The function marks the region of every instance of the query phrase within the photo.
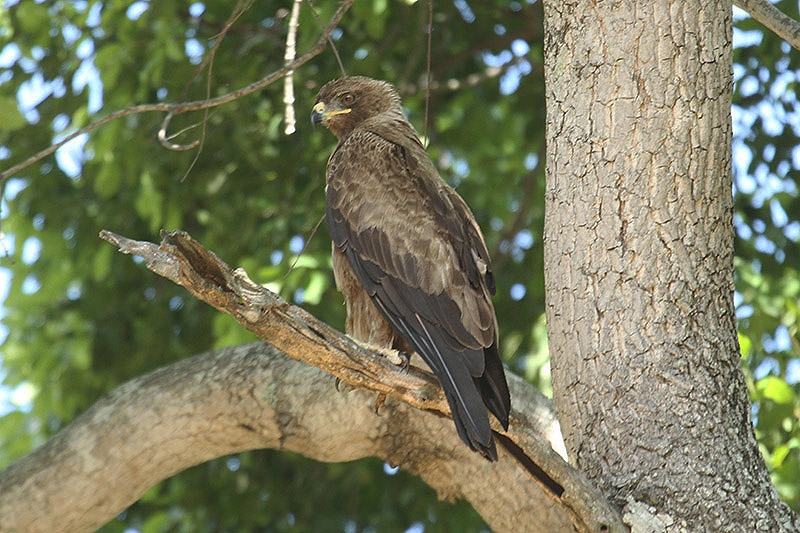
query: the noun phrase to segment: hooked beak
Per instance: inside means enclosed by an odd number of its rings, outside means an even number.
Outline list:
[[[312,107],[311,119],[312,125],[324,124],[332,117],[336,115],[351,113],[351,109],[348,108],[326,112],[324,102],[319,102]]]

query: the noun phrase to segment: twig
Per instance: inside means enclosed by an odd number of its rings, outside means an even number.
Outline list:
[[[242,0],[239,0],[233,10],[222,30],[209,39],[216,39],[215,43],[198,68],[186,84],[176,102],[181,102],[187,93],[192,83],[203,69],[208,65],[208,76],[206,90],[206,99],[210,97],[213,63],[216,52],[228,31],[233,25],[250,6],[254,0],[249,1],[246,7],[240,10]],[[199,158],[205,139],[208,114],[208,109],[205,109],[202,121],[201,138],[186,145],[181,145],[167,142],[177,135],[167,136],[167,129],[174,113],[167,114],[158,133],[158,140],[165,148],[176,151],[186,151],[198,146],[200,147],[188,169],[181,180],[183,182]]]
[[[427,131],[429,118],[430,100],[430,91],[432,74],[431,73],[431,53],[433,10],[433,0],[428,0],[429,14],[429,18],[427,28],[427,52],[426,75],[426,89],[425,112],[423,139],[423,145],[428,146],[428,140]]]
[[[773,5],[765,0],[734,0],[734,4],[748,13],[756,20],[760,22],[767,28],[791,45],[795,49],[800,50],[800,24],[780,11]]]
[[[193,140],[190,144],[184,145],[170,142],[169,138],[167,136],[167,129],[174,115],[174,111],[170,111],[165,118],[158,132],[157,137],[161,145],[170,150],[177,151],[186,151],[192,149],[200,144],[200,140]]]
[[[155,111],[179,114],[218,106],[240,98],[259,90],[273,83],[291,70],[298,68],[323,51],[327,43],[327,38],[352,4],[354,0],[344,0],[339,8],[333,15],[323,33],[313,46],[304,54],[289,65],[284,66],[261,79],[235,91],[215,98],[183,103],[176,103],[144,104],[124,109],[113,113],[76,131],[59,142],[15,165],[0,174],[0,181],[4,181],[21,170],[49,155],[68,142],[77,137],[111,121],[132,114]]]
[[[503,74],[512,67],[529,60],[526,56],[520,56],[498,67],[488,67],[482,72],[469,74],[464,79],[450,78],[441,82],[432,79],[430,86],[431,91],[457,91],[477,86],[490,79],[495,78]],[[402,95],[415,93],[422,88],[412,83],[403,83],[398,86],[398,89]],[[532,69],[539,65],[531,65]]]
[[[329,32],[327,35],[327,39],[331,47],[336,58],[338,64],[343,77],[347,75],[341,59],[337,48],[333,42]],[[307,0],[308,5],[311,9],[314,16],[317,20],[321,27],[324,27],[321,19],[313,4],[312,0]]]
[[[239,0],[222,31],[215,35],[216,40],[207,57],[208,70],[206,86],[206,99],[210,98],[211,90],[211,84],[213,77],[213,66],[216,53],[222,41],[227,33],[244,12],[246,12],[252,4],[254,0],[249,0],[246,6],[240,9],[242,0]],[[209,109],[207,108],[203,112],[201,135],[199,141],[199,147],[186,171],[180,181],[184,182],[202,154],[203,148],[205,142],[209,113]]]
[[[284,281],[294,269],[297,263],[304,253],[313,238],[315,234],[325,217],[325,213],[324,212],[312,230],[309,236],[306,240],[304,245],[300,252],[296,257],[292,264],[288,270],[283,277]]]
[[[294,104],[293,71],[289,71],[284,78],[284,93],[285,115],[285,135],[292,135],[296,130],[296,122]],[[289,64],[295,59],[296,53],[296,38],[300,9],[302,0],[294,0],[288,26],[285,56],[285,64]]]
[[[248,4],[246,8],[240,11],[241,0],[239,1],[232,11],[232,14],[217,34],[212,36],[207,40],[217,40],[212,48],[213,52],[219,45],[219,43],[229,31],[233,25],[249,7],[252,3],[252,0]],[[204,57],[202,62],[197,68],[190,79],[186,83],[181,93],[176,101],[181,102],[186,96],[191,86],[195,80],[213,58],[214,53],[209,53]]]

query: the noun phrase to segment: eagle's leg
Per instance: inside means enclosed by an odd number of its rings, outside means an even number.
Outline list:
[[[385,348],[366,342],[360,341],[359,339],[351,337],[354,342],[363,348],[370,351],[376,352],[385,357],[391,362],[399,367],[402,372],[407,373],[410,366],[410,362],[411,356],[405,352],[391,348]],[[349,392],[354,389],[348,385],[342,388],[341,378],[336,377],[334,385],[337,392]],[[376,414],[378,408],[385,401],[379,399],[376,405]]]
[[[400,366],[402,371],[407,371],[410,364],[410,355],[413,350],[401,339],[379,311],[357,278],[344,254],[333,245],[333,264],[336,286],[343,294],[347,310],[346,327],[346,332],[357,344],[366,349],[380,354],[396,365]],[[385,394],[378,394],[375,405],[375,413],[379,415],[379,409],[385,402],[386,398]]]
[[[368,342],[362,341],[355,337],[351,337],[357,344],[363,348],[380,354],[394,364],[401,367],[402,370],[407,371],[410,361],[410,355],[407,353],[398,349],[392,348],[388,348]]]
[[[334,246],[333,251],[333,264],[336,286],[343,294],[347,312],[346,325],[346,332],[353,340],[366,349],[377,352],[405,370],[409,366],[410,355],[413,351],[409,345],[405,343],[379,311],[357,278],[344,254]]]

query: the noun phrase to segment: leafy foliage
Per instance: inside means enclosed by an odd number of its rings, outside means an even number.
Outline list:
[[[744,366],[752,401],[757,438],[781,495],[797,510],[800,506],[800,382],[800,279],[797,267],[800,262],[800,195],[798,190],[800,163],[800,105],[797,94],[800,53],[750,19],[743,16],[735,28],[734,73],[735,82],[732,115],[734,123],[734,158],[737,313]],[[797,2],[777,3],[782,11],[797,21],[800,17]]]
[[[2,353],[3,383],[13,394],[0,423],[0,467],[41,444],[107,391],[137,375],[203,350],[253,340],[231,319],[198,302],[96,237],[101,228],[135,238],[155,240],[159,229],[183,228],[224,259],[336,327],[343,328],[344,310],[330,274],[330,243],[322,227],[294,268],[289,269],[324,209],[324,167],[336,140],[325,131],[312,131],[306,119],[318,87],[340,74],[330,50],[294,73],[298,132],[284,135],[282,82],[210,111],[203,127],[203,111],[175,117],[169,127],[180,144],[203,136],[203,151],[175,152],[164,149],[155,138],[164,116],[157,113],[132,115],[104,125],[5,182],[2,220],[10,279],[3,321],[8,330]],[[0,157],[9,167],[98,118],[135,104],[203,99],[243,87],[283,65],[289,2],[255,2],[233,25],[218,47],[209,84],[206,70],[191,82],[201,61],[218,40],[233,7],[229,2],[186,3],[173,0],[131,3],[70,0],[25,1],[0,11]],[[431,66],[436,87],[430,97],[429,150],[442,174],[468,201],[485,232],[498,276],[496,303],[505,362],[545,390],[549,390],[544,324],[542,255],[544,120],[541,6],[527,2],[471,2],[435,3]],[[736,107],[756,114],[749,129],[738,127],[737,148],[751,151],[751,160],[736,173],[737,268],[742,347],[757,413],[757,431],[783,497],[799,507],[798,385],[786,382],[797,355],[797,271],[797,219],[797,133],[789,124],[795,111],[794,84],[782,73],[796,73],[798,57],[746,18],[738,26],[762,34],[757,44],[736,48]],[[378,461],[325,465],[280,452],[257,451],[212,461],[182,473],[155,487],[104,529],[154,531],[252,531],[377,530],[476,531],[486,526],[468,505],[443,503],[420,480],[400,472],[389,476]],[[424,128],[427,4],[392,0],[356,1],[333,36],[348,72],[386,79],[401,88],[410,118],[421,133]],[[305,51],[320,34],[319,23],[304,3],[299,22],[298,53]],[[760,112],[764,104],[782,107],[787,115],[772,121]],[[323,22],[334,12],[336,2],[318,3]],[[781,326],[795,343],[771,344]]]
[[[184,228],[231,264],[244,267],[255,281],[266,283],[335,326],[343,327],[344,311],[330,274],[330,243],[322,228],[293,270],[289,268],[324,209],[324,167],[336,140],[327,131],[312,131],[307,119],[317,88],[339,74],[333,53],[327,52],[294,74],[299,131],[290,137],[283,134],[283,91],[280,83],[209,112],[201,154],[183,182],[196,152],[168,152],[154,139],[164,115],[152,113],[128,116],[99,128],[72,146],[18,174],[6,187],[4,230],[15,238],[7,262],[14,261],[5,319],[9,332],[2,351],[6,386],[28,391],[32,401],[2,418],[1,465],[23,454],[60,429],[106,391],[139,374],[205,349],[253,340],[233,320],[188,297],[181,288],[161,280],[96,237],[103,227],[134,238],[155,239],[160,228]],[[541,153],[543,112],[541,75],[522,77],[522,65],[541,57],[541,17],[539,6],[462,8],[436,6],[433,59],[436,81],[486,75],[485,54],[518,57],[508,50],[516,39],[520,58],[531,46],[539,49],[501,76],[489,77],[470,90],[441,89],[431,96],[431,151],[447,180],[460,185],[484,228],[500,262],[504,260],[497,303],[504,335],[517,340],[506,344],[505,360],[514,366],[538,342],[526,317],[542,315],[540,241],[542,171],[527,154]],[[231,14],[231,3],[188,4],[168,0],[148,3],[22,2],[10,8],[0,23],[6,43],[0,97],[21,105],[4,106],[0,143],[6,162],[17,162],[97,118],[135,104],[206,98],[207,73],[188,83]],[[285,454],[263,450],[214,461],[182,473],[156,487],[105,529],[176,530],[403,530],[416,523],[428,530],[480,530],[482,521],[468,505],[443,503],[416,478],[402,473],[387,475],[376,460],[350,465],[323,465]],[[424,130],[424,92],[417,89],[425,75],[427,10],[423,6],[384,2],[356,2],[334,37],[349,72],[390,79],[403,89],[412,121]],[[282,65],[287,28],[287,3],[256,3],[245,12],[220,43],[213,66],[209,95],[215,96],[249,84]],[[320,26],[306,4],[301,10],[297,53],[303,53],[320,35]],[[170,132],[191,128],[172,142],[188,142],[201,136],[203,112],[174,117]],[[530,292],[515,302],[507,289],[516,283]],[[319,4],[321,20],[327,20],[337,5]],[[37,92],[47,96],[35,105],[19,95]],[[518,113],[536,102],[531,114]],[[520,199],[521,183],[528,192]]]

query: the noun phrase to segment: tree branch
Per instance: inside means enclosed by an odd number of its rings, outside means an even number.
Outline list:
[[[170,113],[169,117],[191,111],[215,107],[235,100],[266,87],[307,62],[325,49],[328,37],[352,4],[354,0],[343,0],[339,8],[330,19],[322,34],[311,49],[297,59],[257,81],[247,86],[221,96],[213,98],[183,103],[174,103],[144,104],[117,111],[76,131],[58,142],[8,169],[0,174],[0,184],[21,170],[53,153],[59,148],[73,139],[113,120],[133,114],[147,112],[158,111]]]
[[[735,5],[745,11],[767,28],[786,41],[795,49],[800,50],[800,24],[783,13],[766,0],[734,0]]]
[[[433,374],[413,366],[404,372],[386,358],[366,349],[298,307],[288,304],[279,296],[252,282],[242,269],[231,270],[229,266],[182,231],[162,232],[162,245],[128,239],[104,230],[101,237],[117,246],[124,253],[133,253],[144,258],[149,269],[183,286],[197,298],[234,317],[246,328],[291,357],[332,373],[345,383],[353,387],[386,394],[418,409],[449,418],[450,410],[440,387]],[[564,508],[580,531],[617,531],[623,527],[616,512],[606,504],[600,493],[554,451],[550,441],[559,442],[559,437],[550,430],[543,432],[542,416],[549,421],[553,412],[532,407],[543,403],[534,387],[509,374],[513,401],[509,430],[505,433],[496,421],[493,428],[510,454],[503,454],[501,461],[510,461],[520,471],[517,475],[536,485],[549,499]],[[419,465],[418,453],[425,456],[428,443],[421,443],[418,433],[401,448],[401,456],[379,455],[404,465]],[[435,439],[440,439],[445,432],[450,438],[456,434],[447,423],[447,430],[437,431]],[[466,449],[456,438],[451,442],[454,450]],[[467,450],[470,464],[473,457],[481,458]],[[543,426],[553,428],[550,421]]]
[[[422,476],[443,498],[467,498],[496,530],[512,530],[515,523],[538,523],[549,532],[571,530],[571,523],[562,506],[552,501],[506,456],[490,468],[485,460],[462,445],[448,420],[389,400],[379,417],[373,411],[374,395],[363,391],[336,393],[331,375],[289,358],[269,345],[257,343],[200,354],[142,376],[114,389],[42,447],[0,472],[0,530],[21,532],[90,531],[103,525],[157,482],[191,466],[219,456],[257,448],[287,449],[321,461],[347,461],[375,455]],[[525,408],[537,414],[535,430],[543,434],[558,434],[550,403],[540,395]],[[527,386],[520,380],[512,380],[512,391]]]

